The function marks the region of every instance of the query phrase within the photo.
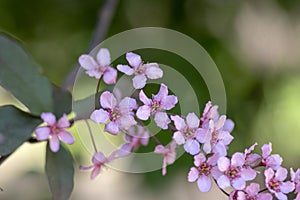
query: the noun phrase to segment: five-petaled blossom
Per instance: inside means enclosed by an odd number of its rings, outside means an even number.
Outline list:
[[[133,150],[137,150],[139,146],[140,145],[147,146],[149,142],[149,134],[150,136],[149,130],[144,127],[137,125],[138,126],[134,126],[130,127],[125,135],[125,139],[126,143],[122,145],[121,149],[130,152]]]
[[[239,200],[272,200],[272,195],[269,193],[261,193],[260,190],[260,185],[256,183],[251,183],[250,185],[246,187],[243,191],[235,191],[232,193],[236,192],[236,199]]]
[[[268,189],[271,193],[275,194],[276,198],[280,200],[287,200],[287,198],[286,194],[291,192],[294,190],[295,186],[293,182],[289,181],[284,182],[287,176],[287,169],[283,168],[284,167],[279,167],[276,171],[276,172],[271,168],[266,169],[264,173],[265,177],[265,184]]]
[[[148,119],[152,114],[154,117],[154,121],[156,122],[157,126],[163,129],[167,129],[168,125],[171,121],[168,116],[167,113],[161,111],[165,110],[169,110],[173,108],[177,104],[178,100],[176,96],[174,95],[168,95],[168,88],[166,85],[162,84],[161,83],[159,92],[155,95],[152,96],[152,99],[149,99],[142,90],[140,91],[139,96],[140,100],[145,104],[137,109],[136,115],[139,119],[144,120],[148,120]]]
[[[269,144],[265,144],[261,147],[262,151],[262,158],[261,165],[266,167],[267,168],[272,168],[274,170],[278,169],[281,165],[283,160],[282,160],[281,156],[277,154],[272,154],[271,156],[272,148],[272,143],[267,143]]]
[[[240,190],[244,189],[246,185],[246,181],[253,180],[256,176],[256,172],[243,167],[245,163],[245,155],[242,153],[238,152],[233,154],[231,160],[230,160],[226,157],[222,157],[218,160],[217,164],[220,171],[224,174],[218,178],[217,182],[220,188],[224,189],[229,187],[232,186],[235,190]]]
[[[93,157],[92,159],[93,165],[85,167],[84,166],[80,166],[80,170],[88,170],[92,169],[91,178],[91,179],[95,179],[97,175],[101,172],[102,166],[103,166],[108,163],[115,159],[122,157],[127,156],[127,153],[120,149],[118,149],[114,151],[107,157],[101,152],[96,152]]]
[[[194,157],[194,165],[197,167],[192,167],[189,172],[188,177],[188,181],[191,182],[195,182],[197,179],[197,184],[200,191],[204,192],[208,192],[212,186],[212,182],[210,176],[211,175],[214,179],[218,179],[222,174],[219,170],[217,166],[217,163],[219,156],[218,154],[214,154],[210,157],[207,160],[205,155],[201,153],[195,156]]]
[[[113,84],[116,83],[117,75],[117,70],[111,67],[110,65],[111,59],[109,51],[105,48],[101,48],[97,54],[96,56],[97,62],[92,56],[85,54],[80,56],[78,60],[81,66],[86,70],[86,74],[87,74],[91,77],[95,77],[96,79],[100,79],[103,74],[103,79],[105,83],[109,84]]]
[[[297,169],[296,172],[291,168],[290,171],[291,181],[294,183],[295,187],[295,191],[294,189],[295,194],[297,194],[296,198],[294,199],[296,200],[300,200],[300,169]]]
[[[73,144],[75,140],[72,134],[64,129],[70,127],[70,123],[65,114],[57,121],[55,115],[51,113],[42,113],[41,116],[42,120],[48,125],[39,127],[35,130],[36,139],[40,141],[45,140],[49,138],[50,148],[53,152],[57,152],[59,150],[59,146],[60,146],[59,140],[68,144]]]
[[[135,77],[133,79],[133,85],[135,89],[139,89],[143,88],[146,84],[147,78],[152,79],[157,79],[162,77],[163,76],[163,72],[159,67],[157,63],[151,63],[143,64],[142,60],[140,56],[134,53],[130,52],[126,53],[126,58],[130,66],[126,65],[118,65],[117,68],[120,71],[128,75],[133,75],[134,73]]]
[[[98,109],[93,111],[90,117],[91,119],[97,123],[98,123],[102,124],[107,123],[105,126],[105,131],[110,133],[113,134],[117,134],[124,129],[127,130],[132,126],[137,124],[133,116],[132,110],[137,108],[136,100],[128,97],[124,97],[119,104],[114,96],[111,92],[106,91],[101,94],[100,99],[100,103],[103,109]],[[110,120],[109,124],[107,122]]]
[[[200,129],[199,128],[200,121],[197,116],[193,113],[189,113],[186,118],[186,123],[184,119],[177,115],[173,116],[171,116],[171,118],[174,122],[175,126],[177,130],[173,135],[173,139],[175,140],[178,145],[184,145],[184,147],[185,151],[192,155],[194,155],[200,152],[200,145],[198,141],[196,140],[196,136],[198,133]]]
[[[165,169],[168,167],[166,166],[174,163],[176,158],[176,150],[175,152],[176,146],[177,146],[175,141],[172,141],[170,144],[165,147],[166,146],[161,145],[157,145],[155,148],[154,153],[161,154],[163,155],[163,162],[162,171],[162,175],[166,175],[167,170]]]

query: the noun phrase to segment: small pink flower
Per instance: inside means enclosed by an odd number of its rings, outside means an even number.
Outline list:
[[[291,180],[294,184],[295,185],[295,189],[294,191],[297,195],[295,199],[296,200],[300,200],[300,169],[297,169],[295,173],[294,171],[291,167],[290,172]]]
[[[295,186],[293,182],[289,181],[284,182],[287,176],[287,170],[284,168],[280,167],[276,170],[276,174],[272,168],[270,168],[266,169],[264,173],[265,177],[265,184],[269,191],[274,194],[279,200],[287,200],[287,196],[286,195],[294,190]]]
[[[166,113],[161,111],[173,109],[172,108],[177,104],[178,100],[176,96],[174,95],[168,95],[168,88],[165,84],[161,84],[158,94],[154,95],[153,95],[152,99],[149,99],[142,90],[140,91],[139,96],[140,100],[145,104],[137,109],[136,115],[139,119],[144,120],[148,120],[151,114],[152,115],[154,116],[154,121],[156,122],[157,126],[163,129],[167,129],[168,125],[171,121]]]
[[[94,122],[98,123],[103,124],[107,123],[105,126],[105,131],[110,133],[113,134],[117,134],[123,129],[127,130],[132,126],[137,124],[137,123],[134,119],[133,115],[132,110],[137,108],[136,100],[128,97],[126,97],[118,104],[116,99],[113,94],[107,91],[106,91],[101,94],[100,99],[100,103],[103,109],[100,109],[93,111],[90,117]],[[110,120],[108,124],[107,122]]]
[[[117,70],[116,70],[110,66],[110,64],[111,60],[109,51],[105,48],[101,48],[97,54],[96,59],[97,57],[97,62],[92,56],[85,54],[80,56],[79,58],[79,62],[82,67],[86,70],[86,74],[87,74],[91,77],[95,77],[96,79],[100,79],[103,74],[103,79],[105,83],[109,84],[113,84],[116,83],[117,75]]]
[[[246,187],[244,191],[237,191],[236,199],[239,200],[272,200],[272,195],[268,193],[260,193],[260,185],[256,183],[251,183],[250,185]]]
[[[140,145],[147,146],[149,142],[149,132],[145,127],[139,126],[134,126],[130,127],[125,135],[125,139],[127,143],[126,143],[120,148],[126,151],[130,152],[133,150],[137,150],[139,146]]]
[[[204,110],[202,114],[202,116],[200,120],[201,125],[208,122],[208,121],[213,120],[217,120],[219,118],[218,107],[217,105],[212,106],[212,103],[209,101],[208,101],[205,106]]]
[[[220,188],[225,189],[228,187],[232,186],[235,190],[240,190],[244,189],[246,185],[246,181],[253,180],[256,176],[256,172],[243,167],[245,163],[245,155],[242,153],[238,152],[234,154],[233,153],[231,160],[230,160],[226,157],[220,157],[217,164],[220,171],[224,173],[224,175],[220,176],[217,180],[217,182]]]
[[[146,82],[147,78],[152,79],[157,79],[162,77],[163,76],[163,72],[159,67],[157,63],[151,63],[143,64],[140,56],[134,53],[130,52],[126,54],[126,58],[130,65],[131,66],[125,65],[118,65],[117,68],[120,71],[128,75],[133,75],[134,73],[135,77],[133,79],[133,85],[135,89],[139,89],[143,88],[146,84]]]
[[[111,161],[121,157],[127,156],[126,152],[120,149],[117,149],[111,153],[109,157],[107,157],[101,152],[99,152],[95,153],[92,159],[93,165],[85,167],[84,166],[80,166],[80,170],[88,170],[92,169],[91,178],[91,179],[95,179],[97,175],[101,172],[102,166],[103,166]]]
[[[217,153],[221,156],[226,156],[227,154],[227,147],[231,142],[233,140],[233,136],[229,133],[233,128],[233,124],[228,120],[226,120],[226,116],[222,114],[216,121],[212,120],[209,120],[208,123],[204,123],[200,129],[199,134],[197,134],[197,139],[199,142],[205,144],[203,145],[203,149],[206,153],[210,153],[212,152]],[[227,123],[231,123],[230,127],[228,127]]]
[[[35,130],[36,138],[36,139],[40,141],[49,139],[50,144],[50,148],[53,152],[57,152],[59,149],[59,140],[68,144],[73,144],[75,141],[74,137],[72,136],[73,135],[64,129],[70,127],[70,123],[65,114],[58,120],[58,123],[56,120],[56,116],[51,113],[43,113],[42,112],[41,117],[43,120],[47,125],[45,126],[39,127]]]
[[[180,145],[184,145],[184,147],[185,151],[192,155],[194,155],[200,152],[200,145],[198,141],[196,140],[196,136],[200,129],[199,128],[200,121],[197,116],[193,113],[189,113],[186,118],[186,123],[184,119],[177,115],[175,116],[171,116],[171,118],[174,122],[177,131],[174,133],[173,138],[179,146]]]
[[[282,161],[282,158],[277,154],[272,154],[271,156],[272,148],[272,144],[270,143],[268,144],[264,144],[261,149],[262,149],[262,165],[266,167],[267,168],[272,168],[274,170],[278,169],[281,165]]]
[[[192,167],[188,175],[188,181],[191,182],[195,182],[197,179],[197,184],[200,191],[203,192],[208,192],[212,186],[212,182],[210,176],[211,174],[215,180],[216,179],[223,174],[218,170],[217,163],[219,157],[217,153],[207,159],[206,158],[204,154],[201,153],[195,156],[194,157],[194,165],[197,167]]]
[[[175,162],[176,156],[176,150],[175,152],[176,146],[176,142],[174,141],[172,141],[169,145],[165,147],[166,146],[160,145],[156,146],[155,149],[154,153],[161,154],[163,155],[163,159],[162,174],[165,175],[166,175],[167,170],[166,172],[167,165],[173,164]]]

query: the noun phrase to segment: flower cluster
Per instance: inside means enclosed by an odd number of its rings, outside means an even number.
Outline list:
[[[207,192],[211,189],[213,182],[232,200],[268,200],[274,197],[281,200],[287,200],[287,194],[293,192],[297,195],[296,200],[300,200],[300,169],[294,170],[290,169],[290,179],[286,181],[288,170],[281,166],[283,159],[277,154],[272,154],[272,143],[264,144],[261,148],[261,154],[253,153],[257,143],[242,152],[236,152],[230,157],[227,152],[230,144],[234,139],[231,133],[234,128],[234,122],[218,112],[218,106],[208,102],[203,110],[202,115],[198,116],[193,112],[182,115],[167,113],[174,108],[178,102],[178,98],[174,95],[169,93],[168,87],[162,83],[157,94],[152,94],[150,99],[143,89],[146,85],[147,79],[157,79],[163,77],[163,72],[157,63],[143,63],[141,57],[134,53],[130,52],[125,55],[129,65],[116,65],[119,71],[133,77],[133,86],[138,92],[138,98],[130,97],[125,97],[119,100],[110,91],[104,91],[100,96],[100,102],[101,108],[94,110],[89,118],[96,123],[105,125],[104,131],[114,135],[124,133],[125,143],[108,157],[97,151],[92,159],[93,165],[80,168],[84,170],[92,169],[91,178],[95,178],[99,173],[102,166],[117,158],[126,156],[140,147],[148,145],[150,136],[158,143],[153,152],[162,155],[162,174],[167,175],[167,165],[173,164],[176,159],[176,148],[182,146],[186,153],[194,157],[194,163],[187,175],[188,182],[196,182],[200,191]],[[79,58],[79,62],[89,76],[94,77],[100,80],[102,76],[105,83],[114,84],[117,79],[117,74],[110,64],[110,54],[107,49],[100,49],[97,55],[97,61],[89,55],[83,55]],[[144,121],[149,119],[153,119],[158,127],[171,132],[172,136],[169,144],[164,145],[143,126]],[[264,175],[264,184],[255,183],[257,175]],[[39,134],[37,130],[37,137],[41,138]],[[230,193],[224,192],[230,190]]]

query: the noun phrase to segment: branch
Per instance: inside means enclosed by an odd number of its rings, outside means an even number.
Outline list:
[[[5,155],[0,157],[0,165],[2,165],[2,164],[6,159],[10,157],[11,154],[12,156],[12,153]]]
[[[102,41],[103,41],[106,34],[108,30],[110,25],[117,6],[119,1],[120,0],[106,0],[101,8],[98,13],[98,19],[95,30],[93,34],[93,36],[89,46],[87,50],[87,52],[89,52],[97,45]],[[74,83],[77,72],[79,69],[79,65],[78,63],[73,66],[73,68],[70,72],[66,77],[63,83],[62,88],[66,89],[70,89]]]

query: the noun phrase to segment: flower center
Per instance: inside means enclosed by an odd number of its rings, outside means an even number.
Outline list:
[[[161,110],[160,107],[160,102],[154,100],[152,104],[152,110],[150,111],[154,112],[152,113],[157,112]]]
[[[276,191],[280,191],[279,184],[279,182],[277,180],[273,179],[269,182],[269,186],[272,190]]]
[[[211,166],[206,163],[202,163],[198,168],[199,173],[202,175],[206,175],[206,176],[210,174]]]
[[[139,74],[144,74],[144,70],[145,72],[143,65],[141,65],[136,69],[136,73]]]
[[[227,170],[227,175],[230,179],[234,179],[239,177],[239,170],[236,168],[230,167],[228,171]]]
[[[60,130],[55,124],[54,126],[50,127],[51,133],[56,134],[58,134]]]
[[[122,114],[120,114],[118,109],[115,109],[111,111],[110,115],[110,119],[111,121],[115,121],[122,116],[120,115]]]
[[[246,198],[246,200],[256,200],[256,197],[251,196],[247,195]]]

